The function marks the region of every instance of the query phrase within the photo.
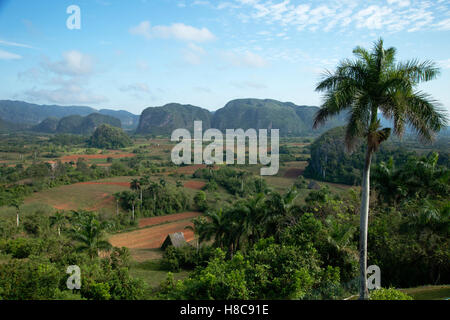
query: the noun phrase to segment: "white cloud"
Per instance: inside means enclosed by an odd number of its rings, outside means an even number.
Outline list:
[[[77,104],[98,103],[108,101],[107,97],[97,94],[96,94],[89,90],[87,90],[81,86],[74,84],[69,85],[65,85],[59,88],[55,89],[38,89],[34,88],[26,91],[25,94],[28,97],[33,100],[44,101],[53,103],[64,104]]]
[[[230,83],[232,86],[240,89],[255,89],[259,90],[263,89],[267,89],[267,86],[264,84],[256,81],[252,81],[248,80],[249,81],[244,81],[236,82],[234,81]]]
[[[134,83],[129,85],[121,87],[120,90],[124,92],[128,92],[129,91],[134,92],[138,92],[150,94],[151,92],[151,91],[149,87],[146,83]]]
[[[108,101],[106,97],[88,88],[89,80],[94,73],[94,67],[93,58],[78,51],[73,50],[62,53],[62,59],[56,61],[52,61],[45,57],[38,67],[32,68],[18,74],[19,79],[33,81],[34,87],[24,92],[25,96],[34,101],[55,103],[62,104],[81,104],[98,103]]]
[[[400,7],[406,7],[411,5],[411,4],[410,0],[387,0],[388,4],[395,4],[399,6]]]
[[[195,5],[200,6],[206,5],[210,5],[210,2],[209,1],[201,0],[196,0],[191,4],[195,6]]]
[[[206,54],[206,52],[203,48],[192,43],[190,43],[186,49],[185,49],[183,54],[184,58],[184,60],[190,64],[194,65],[198,65],[202,63],[203,59]]]
[[[444,1],[412,0],[382,0],[374,1],[340,0],[330,1],[325,4],[321,1],[306,0],[299,3],[287,0],[235,0],[235,4],[245,11],[239,15],[245,23],[250,19],[259,20],[270,25],[278,24],[284,27],[292,27],[300,31],[308,30],[312,31],[321,30],[328,32],[356,27],[361,29],[378,30],[385,30],[392,33],[406,30],[412,32],[427,29],[450,30],[450,8],[442,4]]]
[[[0,49],[0,60],[15,60],[20,59],[23,57],[17,54],[6,51]]]
[[[387,24],[392,14],[392,9],[385,7],[380,7],[376,5],[372,5],[358,12],[355,16],[356,23],[358,28],[380,29],[386,24]]]
[[[226,61],[232,65],[238,67],[247,67],[260,68],[264,67],[268,65],[268,61],[259,55],[249,51],[246,51],[241,53],[231,52],[225,52],[223,55]]]
[[[138,25],[129,29],[129,32],[133,35],[138,35],[142,36],[147,39],[157,38],[170,39],[174,39],[182,41],[197,42],[205,42],[210,41],[215,39],[215,36],[206,28],[201,28],[201,29],[181,23],[175,23],[169,26],[159,25],[152,27],[149,21],[143,21]]]
[[[49,70],[59,75],[76,76],[89,75],[93,73],[93,59],[89,56],[78,51],[73,50],[62,53],[63,59],[57,62],[45,61],[43,63],[44,68]]]
[[[0,38],[0,45],[11,46],[15,47],[32,48],[31,46],[24,44],[13,42],[2,40]]]
[[[443,30],[447,31],[450,30],[450,18],[447,19],[442,21],[440,21],[440,22],[436,24],[436,26],[439,30]]]

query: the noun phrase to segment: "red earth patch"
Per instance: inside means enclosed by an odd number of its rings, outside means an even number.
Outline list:
[[[186,188],[197,190],[201,190],[206,184],[205,182],[201,181],[193,181],[193,180],[185,183],[184,186]]]
[[[139,220],[139,226],[140,228],[164,223],[166,222],[170,222],[187,219],[196,217],[201,215],[201,213],[199,212],[186,212],[182,213],[168,215],[147,218],[143,218]]]

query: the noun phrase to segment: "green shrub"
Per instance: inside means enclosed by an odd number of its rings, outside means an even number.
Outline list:
[[[43,241],[39,240],[24,238],[17,238],[19,239],[10,240],[6,242],[4,250],[7,254],[11,254],[13,258],[21,259],[26,258],[33,254],[34,255],[38,255],[42,248]]]
[[[410,296],[400,291],[393,288],[385,289],[387,288],[381,288],[376,290],[375,290],[370,293],[370,300],[412,300],[414,299]]]
[[[174,272],[179,272],[181,268],[186,269],[193,269],[198,266],[206,266],[208,262],[214,253],[214,248],[207,246],[202,246],[198,249],[194,247],[190,246],[185,246],[180,248],[176,248],[172,246],[168,246],[163,255],[162,263],[162,267],[167,270]]]

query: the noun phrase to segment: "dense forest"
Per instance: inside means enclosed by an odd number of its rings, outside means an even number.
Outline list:
[[[365,144],[362,141],[357,148],[351,153],[346,152],[344,143],[345,135],[345,127],[338,127],[328,131],[322,135],[309,147],[311,156],[304,173],[305,177],[312,178],[324,181],[354,185],[359,185],[361,181],[361,172],[363,168]],[[406,162],[409,157],[416,156],[429,152],[430,148],[426,149],[416,142],[411,143],[411,138],[406,137],[402,140],[393,138],[382,144],[375,156],[374,162],[377,163],[392,161],[398,165]],[[449,167],[448,157],[449,159],[448,139],[443,137],[433,145],[433,149],[439,152],[438,163]]]

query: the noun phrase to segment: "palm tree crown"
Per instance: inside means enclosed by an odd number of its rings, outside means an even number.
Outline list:
[[[422,82],[433,80],[439,75],[439,70],[433,62],[412,60],[398,64],[395,59],[396,49],[392,47],[384,50],[382,38],[374,46],[372,53],[361,47],[356,47],[353,52],[357,59],[353,60],[347,59],[342,61],[334,72],[326,71],[316,88],[316,91],[325,92],[324,102],[313,123],[315,128],[324,123],[328,118],[347,109],[349,116],[346,134],[346,145],[349,150],[353,149],[358,138],[366,136],[370,151],[376,151],[380,143],[387,139],[390,134],[390,128],[380,129],[379,112],[386,118],[392,120],[394,133],[399,136],[403,134],[407,123],[416,131],[421,139],[426,142],[432,141],[436,132],[446,125],[447,119],[444,113],[439,110],[439,104],[427,94],[417,90],[417,85]]]

